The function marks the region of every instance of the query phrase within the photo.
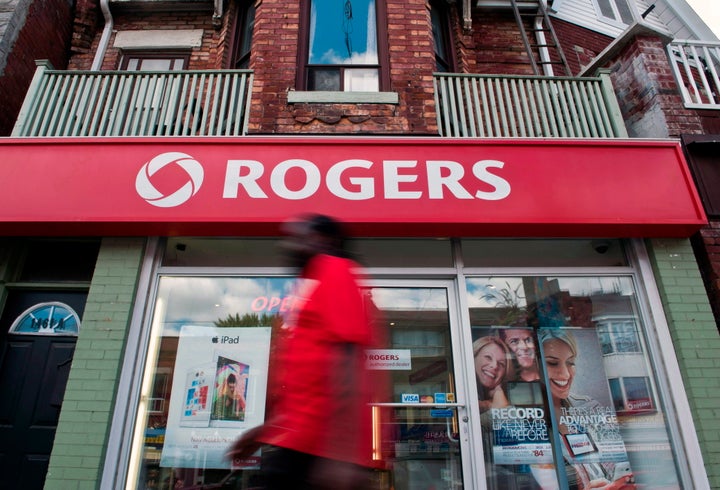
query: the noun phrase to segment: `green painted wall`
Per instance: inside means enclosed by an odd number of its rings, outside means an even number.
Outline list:
[[[646,241],[649,252],[683,379],[711,488],[720,488],[720,337],[690,242],[685,239],[656,239]]]
[[[105,238],[102,242],[84,313],[64,399],[46,481],[45,488],[62,490],[99,488],[102,469],[128,327],[130,323],[138,278],[146,242],[146,238]]]

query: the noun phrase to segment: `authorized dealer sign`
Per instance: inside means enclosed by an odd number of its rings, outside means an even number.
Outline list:
[[[678,143],[670,141],[614,140],[479,140],[387,138],[246,138],[5,139],[0,141],[0,218],[2,234],[61,234],[146,235],[150,234],[259,235],[276,233],[277,224],[301,212],[330,213],[352,226],[354,233],[372,236],[602,236],[688,236],[705,223],[705,217]]]

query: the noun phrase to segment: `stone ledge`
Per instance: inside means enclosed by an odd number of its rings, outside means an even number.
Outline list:
[[[288,104],[301,103],[326,103],[330,104],[337,103],[358,103],[381,104],[399,104],[399,95],[395,92],[353,92],[331,91],[288,91]]]

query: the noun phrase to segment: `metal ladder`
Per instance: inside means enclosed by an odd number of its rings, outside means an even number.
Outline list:
[[[545,66],[553,71],[553,75],[558,76],[553,69],[553,65],[562,68],[565,76],[572,76],[567,60],[553,28],[543,0],[537,0],[533,2],[522,2],[537,4],[537,9],[520,9],[517,0],[509,0],[522,37],[523,42],[535,75],[545,75]],[[525,23],[526,19],[530,19],[532,40],[529,38]],[[540,55],[541,50],[547,50],[547,61],[543,61]],[[538,33],[542,33],[546,39],[544,43],[538,43]],[[541,27],[536,26],[536,20],[541,20]]]

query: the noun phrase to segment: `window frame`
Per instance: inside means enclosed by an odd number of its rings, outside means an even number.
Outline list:
[[[440,0],[432,0],[429,4],[430,26],[433,38],[433,47],[436,65],[435,70],[437,72],[451,73],[456,71],[456,62],[452,31],[452,25],[450,19],[450,14],[447,3]],[[435,24],[433,20],[433,12],[437,12],[439,25],[442,30],[439,34],[442,40],[444,52],[439,53],[436,33],[434,28]]]
[[[340,69],[340,90],[332,92],[353,93],[342,89],[345,69],[360,68],[372,68],[376,66],[378,71],[379,92],[390,92],[389,53],[387,42],[387,23],[386,2],[382,0],[375,0],[378,65],[323,65],[310,64],[308,60],[310,40],[310,22],[312,0],[300,0],[300,17],[297,67],[296,78],[296,91],[327,92],[327,91],[309,89],[309,68],[316,67],[336,67]]]
[[[653,389],[653,384],[648,376],[625,376],[623,377],[608,378],[608,382],[611,388],[611,394],[613,403],[616,411],[619,415],[640,414],[649,414],[658,412],[657,404]],[[648,400],[650,405],[646,408],[639,408],[629,407],[630,399],[628,395],[628,390],[627,383],[640,380],[643,381]],[[618,407],[618,401],[622,402],[622,407]],[[613,386],[618,390],[617,393],[613,391]],[[616,393],[622,399],[616,399]]]
[[[599,21],[607,23],[620,27],[625,27],[632,24],[636,20],[637,16],[636,9],[632,1],[626,0],[592,0]],[[632,18],[632,22],[628,23],[626,21],[622,16],[622,12],[617,2],[624,2]],[[610,17],[605,14],[601,5],[600,2],[606,2],[612,11],[614,17]]]
[[[188,70],[191,54],[191,50],[172,50],[155,49],[151,50],[123,50],[119,68],[120,70],[131,71],[143,71],[139,68],[129,69],[130,61],[134,59],[139,60],[139,65],[145,60],[171,60],[171,67],[169,71],[177,71]],[[176,69],[173,65],[182,59],[182,66]],[[148,70],[151,71],[158,71],[156,70]]]
[[[232,32],[232,44],[228,61],[228,69],[249,69],[250,61],[252,50],[256,11],[255,0],[249,0],[239,3]]]

